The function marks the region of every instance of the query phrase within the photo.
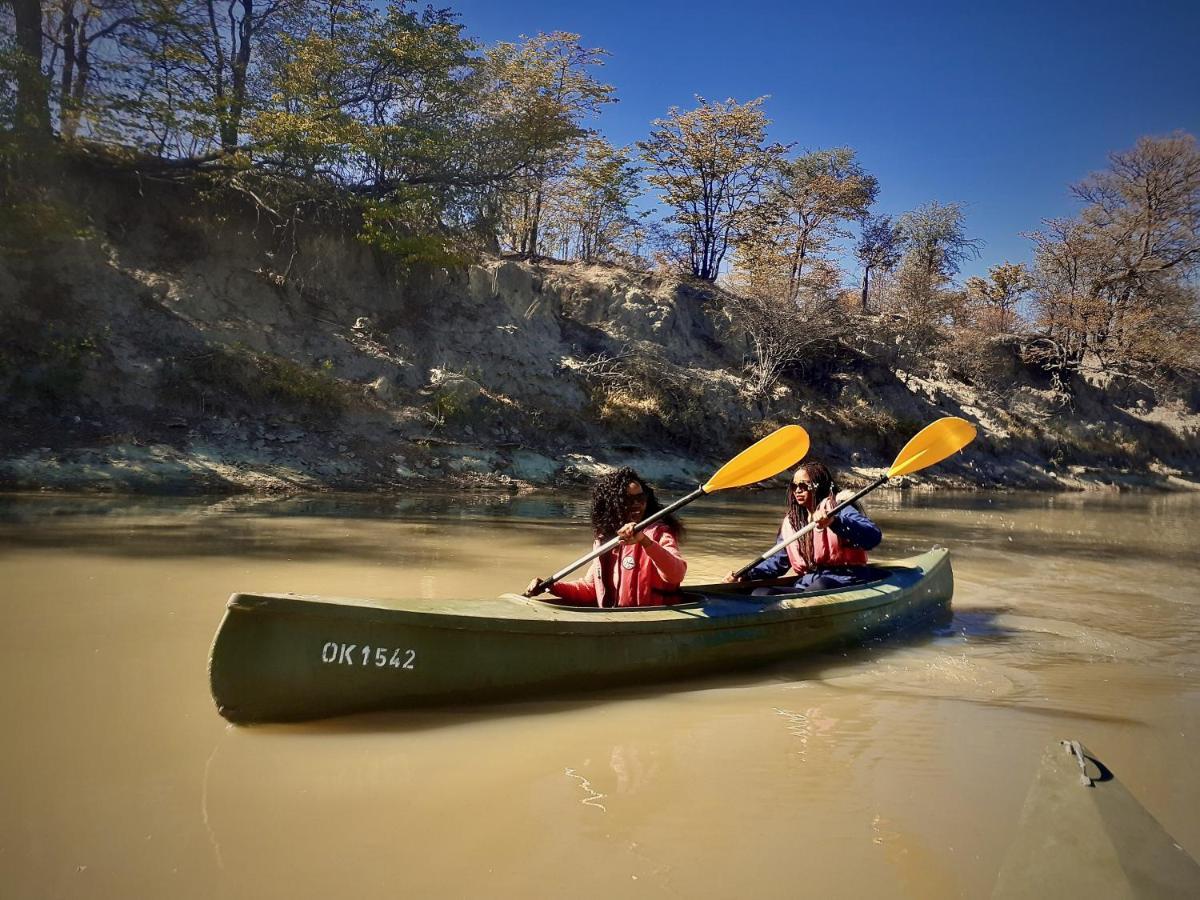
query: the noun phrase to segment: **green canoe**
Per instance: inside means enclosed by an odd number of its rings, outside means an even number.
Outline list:
[[[998,900],[1018,900],[1022,898],[1200,898],[1200,866],[1122,784],[1088,749],[1076,741],[1056,741],[1047,749],[1023,807],[1017,835],[1004,860],[992,896]]]
[[[570,693],[622,683],[642,683],[780,658],[805,650],[868,638],[948,611],[954,584],[948,551],[936,549],[922,555],[879,566],[880,581],[839,591],[752,598],[742,586],[712,585],[685,589],[690,602],[669,606],[614,610],[568,607],[508,594],[489,600],[381,603],[365,600],[274,594],[234,594],[230,600],[210,653],[210,684],[219,712],[234,723],[306,720],[370,710],[470,703],[551,692]]]

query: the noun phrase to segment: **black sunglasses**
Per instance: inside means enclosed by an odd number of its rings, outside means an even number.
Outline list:
[[[800,489],[809,492],[814,492],[817,486],[817,483],[805,481],[798,482],[792,482],[792,490]]]

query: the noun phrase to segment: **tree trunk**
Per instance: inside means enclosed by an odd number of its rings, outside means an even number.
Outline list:
[[[16,131],[28,138],[47,138],[51,132],[49,111],[48,86],[42,72],[43,40],[42,26],[43,22],[40,0],[10,0],[14,11],[17,45],[20,55],[17,74],[17,92]]]
[[[515,217],[511,227],[511,250],[520,255],[525,255],[528,215],[528,195],[522,191],[520,199],[520,212],[519,217]]]
[[[74,76],[74,68],[76,52],[76,39],[78,22],[74,14],[73,5],[64,4],[62,32],[63,60],[60,82],[60,95],[62,99],[60,114],[60,133],[64,140],[68,141],[74,138],[78,120],[78,116],[70,101]]]
[[[527,257],[531,259],[538,257],[538,245],[540,238],[540,219],[543,202],[543,189],[540,183],[534,195],[534,200],[529,225],[529,240]]]
[[[246,101],[246,82],[252,48],[254,0],[241,0],[243,16],[237,27],[237,41],[231,61],[231,94],[226,115],[221,124],[221,136],[222,148],[227,152],[235,152],[239,144],[240,124]]]
[[[88,43],[81,43],[79,49],[76,72],[70,102],[72,118],[72,137],[76,131],[84,105],[91,68],[90,61],[90,48]]]
[[[864,269],[861,292],[861,308],[863,313],[868,313],[869,274],[872,267],[867,265]]]
[[[214,57],[211,64],[212,86],[212,93],[218,121],[218,130],[223,146],[226,126],[226,118],[225,59],[224,46],[220,27],[217,22],[215,0],[207,0],[206,4]]]
[[[801,233],[793,257],[789,281],[789,298],[792,303],[796,303],[799,298],[802,275],[806,259],[809,230],[801,225]]]

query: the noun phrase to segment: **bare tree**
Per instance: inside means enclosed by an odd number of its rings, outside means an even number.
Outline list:
[[[855,248],[856,257],[863,267],[863,274],[861,290],[861,310],[867,313],[871,273],[876,270],[891,271],[898,263],[902,254],[903,242],[899,231],[888,216],[865,216],[862,220],[860,238]]]
[[[92,99],[94,73],[98,55],[109,68],[124,68],[117,60],[122,50],[122,39],[131,29],[144,25],[154,12],[149,9],[153,5],[135,0],[58,0],[49,9],[46,23],[54,51],[51,55],[51,71],[57,69],[59,134],[66,141],[76,138],[83,117],[87,116]],[[106,110],[102,108],[96,111],[97,116],[105,116]],[[109,97],[110,101],[119,103],[116,97]]]
[[[1026,296],[1032,291],[1034,284],[1033,278],[1024,264],[1005,263],[989,268],[989,278],[971,277],[965,282],[965,299],[968,306],[980,311],[978,326],[994,334],[1013,332],[1021,318],[1017,309]]]
[[[756,212],[760,224],[740,242],[742,262],[750,269],[782,269],[786,274],[786,297],[794,302],[799,299],[811,263],[828,263],[825,254],[830,244],[838,238],[851,236],[844,223],[863,217],[878,193],[877,180],[861,168],[852,149],[844,147],[805,153],[793,160],[782,161],[765,185]]]
[[[1034,303],[1040,335],[1035,347],[1039,359],[1058,372],[1102,373],[1146,380],[1170,368],[1196,369],[1200,364],[1200,343],[1195,276],[1200,270],[1200,151],[1193,136],[1180,134],[1165,138],[1141,138],[1133,149],[1110,156],[1110,168],[1072,187],[1075,195],[1087,205],[1076,219],[1046,221],[1044,230],[1034,233],[1036,284]]]
[[[802,298],[798,303],[767,296],[748,294],[727,294],[725,304],[735,326],[744,333],[749,348],[744,363],[745,381],[743,390],[747,397],[764,402],[770,400],[779,381],[789,369],[797,368],[835,350],[846,325],[837,307],[821,298]]]

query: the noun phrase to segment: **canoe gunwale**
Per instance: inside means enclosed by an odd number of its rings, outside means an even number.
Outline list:
[[[486,607],[493,612],[498,601],[504,601],[508,611],[533,613],[525,616],[499,617],[483,613],[409,609],[330,598],[288,594],[233,594],[227,606],[227,617],[231,612],[341,621],[351,618],[363,625],[402,625],[423,631],[498,632],[509,634],[577,634],[582,635],[682,633],[768,626],[780,621],[813,620],[851,615],[892,603],[949,561],[947,552],[935,550],[902,563],[928,562],[924,565],[888,563],[890,578],[828,591],[787,594],[762,599],[717,591],[693,602],[659,606],[612,609],[558,605],[513,594],[502,595]],[[902,576],[911,584],[896,584],[894,580]],[[485,605],[490,601],[458,601]],[[699,591],[702,586],[684,591]]]
[[[679,592],[686,596],[697,596],[698,599],[678,603],[649,606],[614,608],[583,607],[507,593],[500,596],[525,599],[550,608],[571,611],[581,611],[589,614],[602,613],[635,614],[640,611],[685,610],[691,608],[702,608],[713,601],[741,602],[747,605],[768,608],[790,601],[804,601],[804,605],[814,605],[810,601],[855,591],[867,590],[887,584],[890,579],[899,575],[919,572],[923,577],[925,570],[919,567],[891,564],[877,564],[883,576],[874,580],[821,591],[808,591],[800,590],[768,596],[752,596],[752,590],[761,587],[782,587],[795,582],[795,576],[757,580],[738,584],[712,583],[681,587]]]

